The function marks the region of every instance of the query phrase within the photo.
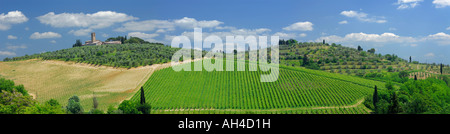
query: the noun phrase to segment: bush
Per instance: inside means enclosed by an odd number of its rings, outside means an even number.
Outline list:
[[[137,108],[141,113],[146,114],[150,114],[151,108],[150,104],[146,103],[142,104],[139,104]]]
[[[66,107],[67,112],[73,114],[81,114],[83,113],[83,109],[80,103],[78,96],[75,95],[73,96],[70,98],[69,97],[68,104]]]
[[[97,109],[91,109],[89,112],[89,114],[103,114],[105,113],[101,110]]]
[[[56,100],[52,99],[42,104],[35,104],[34,106],[30,107],[27,108],[25,113],[28,114],[64,114],[65,112],[62,106]]]
[[[115,107],[111,105],[108,107],[107,114],[123,114],[123,111],[119,109],[113,108]]]
[[[120,104],[118,109],[123,111],[123,114],[142,114],[142,112],[137,109],[137,108],[139,104],[137,102],[133,102],[128,100],[125,100]]]

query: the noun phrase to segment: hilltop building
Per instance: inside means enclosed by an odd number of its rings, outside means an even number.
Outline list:
[[[96,41],[96,36],[94,31],[92,34],[91,32],[91,40],[84,42],[86,43],[82,45],[85,46],[101,45],[114,44],[122,44],[121,41],[112,41],[104,42],[97,40]]]

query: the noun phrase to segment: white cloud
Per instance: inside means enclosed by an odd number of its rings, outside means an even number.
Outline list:
[[[17,53],[6,51],[0,51],[0,55],[3,56],[15,56],[16,54]]]
[[[396,31],[397,29],[392,27],[387,30],[391,31]]]
[[[298,37],[306,37],[308,35],[304,33],[302,33],[298,35],[300,36]]]
[[[449,6],[450,6],[450,0],[435,0],[431,3],[435,4],[435,7],[438,8],[443,8]]]
[[[399,44],[403,46],[408,46],[415,47],[419,45],[420,44],[436,44],[441,46],[450,45],[450,35],[442,32],[441,32],[439,33],[438,33],[422,37],[411,37],[395,35],[394,33],[373,34],[359,33],[352,33],[348,34],[343,37],[335,35],[320,37],[315,40],[316,42],[320,42],[324,39],[330,42],[340,43],[347,44],[354,44],[358,43],[371,44],[375,45],[382,46],[386,44]]]
[[[77,36],[86,36],[90,35],[90,33],[94,30],[90,29],[80,29],[78,30],[73,30],[69,31],[69,33],[74,35]]]
[[[98,28],[103,28],[108,27],[116,23],[128,21],[137,19],[137,18],[123,13],[119,13],[111,11],[100,11],[92,14],[76,13],[67,13],[55,14],[54,12],[50,12],[42,16],[37,17],[37,18],[41,23],[49,25],[53,27],[61,28],[64,27],[75,27]]]
[[[216,27],[224,23],[216,20],[206,21],[205,20],[201,21],[197,21],[196,19],[192,18],[184,17],[184,18],[172,21],[178,26],[183,27],[187,29],[191,29],[196,27],[205,28],[209,28]]]
[[[348,24],[348,21],[344,20],[345,21],[340,21],[339,24]]]
[[[53,38],[60,38],[61,36],[60,34],[52,32],[46,32],[42,33],[37,32],[33,33],[30,37],[30,39],[38,39]]]
[[[249,36],[256,36],[254,37],[258,38],[258,36],[270,36],[269,32],[272,30],[266,28],[250,29],[237,29],[233,27],[229,27],[225,29],[232,29],[228,31],[212,32],[208,32],[202,31],[202,35],[203,39],[204,39],[209,36],[217,36],[222,39],[222,43],[226,41],[226,36],[242,36],[245,38],[247,38]],[[190,32],[186,32],[186,31],[182,33],[179,35],[188,37],[191,41],[193,41],[194,35],[194,31]],[[165,35],[165,42],[162,43],[171,43],[173,38],[177,36],[171,35]],[[269,39],[268,40],[271,38],[269,37],[268,37]],[[216,46],[219,47],[221,46]]]
[[[123,32],[128,31],[152,31],[156,29],[163,29],[167,31],[171,31],[175,30],[175,27],[172,22],[165,20],[145,20],[147,21],[143,21],[135,22],[136,21],[128,22],[123,24],[122,27],[115,29],[115,31]]]
[[[278,32],[272,35],[275,36],[279,36],[280,39],[286,39],[284,40],[293,39],[297,37],[297,34],[293,33],[286,33]]]
[[[18,37],[17,36],[9,35],[8,34],[7,38],[13,40],[17,39]]]
[[[395,2],[395,5],[400,5],[398,6],[400,7],[396,8],[400,10],[410,8],[414,8],[418,5],[419,5],[420,2],[423,2],[423,0],[398,0],[396,4]]]
[[[450,45],[450,35],[442,32],[438,33],[431,35],[426,36],[428,37],[423,38],[423,40],[428,41],[434,41],[439,45]]]
[[[152,31],[156,30],[159,32],[173,31],[177,27],[183,28],[186,29],[193,29],[194,27],[207,28],[212,28],[217,27],[222,24],[224,23],[216,20],[205,20],[199,21],[193,18],[183,17],[185,18],[174,20],[148,20],[136,22],[137,21],[128,22],[122,25],[123,26],[114,30],[117,31],[121,32],[132,31]]]
[[[284,27],[283,30],[292,31],[312,31],[313,29],[313,23],[312,23],[308,21],[304,22],[298,22],[291,25],[287,27]]]
[[[11,28],[12,24],[18,24],[23,23],[29,20],[28,19],[21,11],[17,11],[17,10],[15,11],[11,11],[6,14],[2,13],[1,15],[0,13],[0,30],[4,30],[2,31],[9,30]]]
[[[138,37],[146,41],[153,42],[159,42],[155,40],[154,37],[160,36],[158,35],[160,34],[157,34],[153,33],[155,34],[150,34],[139,32],[131,32],[133,33],[128,33],[128,36],[131,37]]]
[[[22,49],[26,49],[28,47],[25,45],[17,45],[19,46],[15,45],[7,44],[7,47],[5,48],[12,50]]]
[[[360,21],[367,22],[382,23],[386,23],[387,21],[387,19],[386,21],[382,15],[381,17],[373,16],[369,17],[368,14],[361,12],[351,10],[349,11],[343,11],[339,14],[346,16],[346,17],[355,18],[359,20]]]
[[[59,28],[76,27],[83,27],[84,29],[77,30],[73,30],[69,33],[71,33],[77,36],[82,36],[87,35],[86,31],[92,31],[92,29],[99,29],[109,27],[117,23],[129,21],[138,19],[138,18],[128,15],[124,13],[119,13],[112,11],[101,11],[94,13],[90,14],[78,13],[67,13],[55,14],[54,12],[50,12],[44,15],[37,17],[37,18],[41,23],[49,25],[53,27]]]
[[[447,27],[446,30],[450,30],[450,27]]]
[[[315,40],[318,42],[322,41],[324,39],[330,42],[343,43],[349,43],[349,44],[357,42],[370,42],[375,44],[382,45],[386,43],[408,43],[415,42],[418,40],[412,37],[403,37],[396,35],[392,33],[375,34],[357,33],[351,33],[342,37],[334,35],[329,36],[321,37]]]
[[[51,40],[50,43],[55,44],[56,44],[56,41],[55,40]]]
[[[434,57],[436,55],[433,53],[428,53],[423,56],[427,57]]]

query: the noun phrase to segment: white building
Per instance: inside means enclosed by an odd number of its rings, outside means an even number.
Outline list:
[[[96,36],[94,31],[92,34],[91,32],[91,40],[84,42],[86,43],[82,45],[84,46],[88,46],[101,45],[106,44],[104,45],[109,44],[122,44],[121,41],[114,41],[104,42],[97,40],[96,41]]]

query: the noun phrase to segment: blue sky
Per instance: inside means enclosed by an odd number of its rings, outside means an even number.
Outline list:
[[[394,53],[405,59],[410,56],[421,62],[432,62],[450,64],[449,54],[450,46],[450,0],[308,0],[297,0],[293,1],[279,0],[251,0],[203,1],[199,0],[189,1],[184,0],[132,1],[95,1],[91,0],[63,1],[41,1],[1,0],[0,5],[0,59],[68,48],[72,47],[76,39],[84,41],[90,40],[90,32],[96,32],[97,39],[102,40],[112,37],[123,35],[140,37],[150,42],[161,42],[169,45],[173,37],[181,35],[192,37],[194,27],[202,27],[204,36],[211,35],[217,35],[224,40],[226,35],[241,35],[245,36],[254,35],[277,35],[285,39],[293,38],[300,41],[319,41],[323,39],[351,47],[362,46],[365,50],[375,48],[377,53],[388,54]]]

